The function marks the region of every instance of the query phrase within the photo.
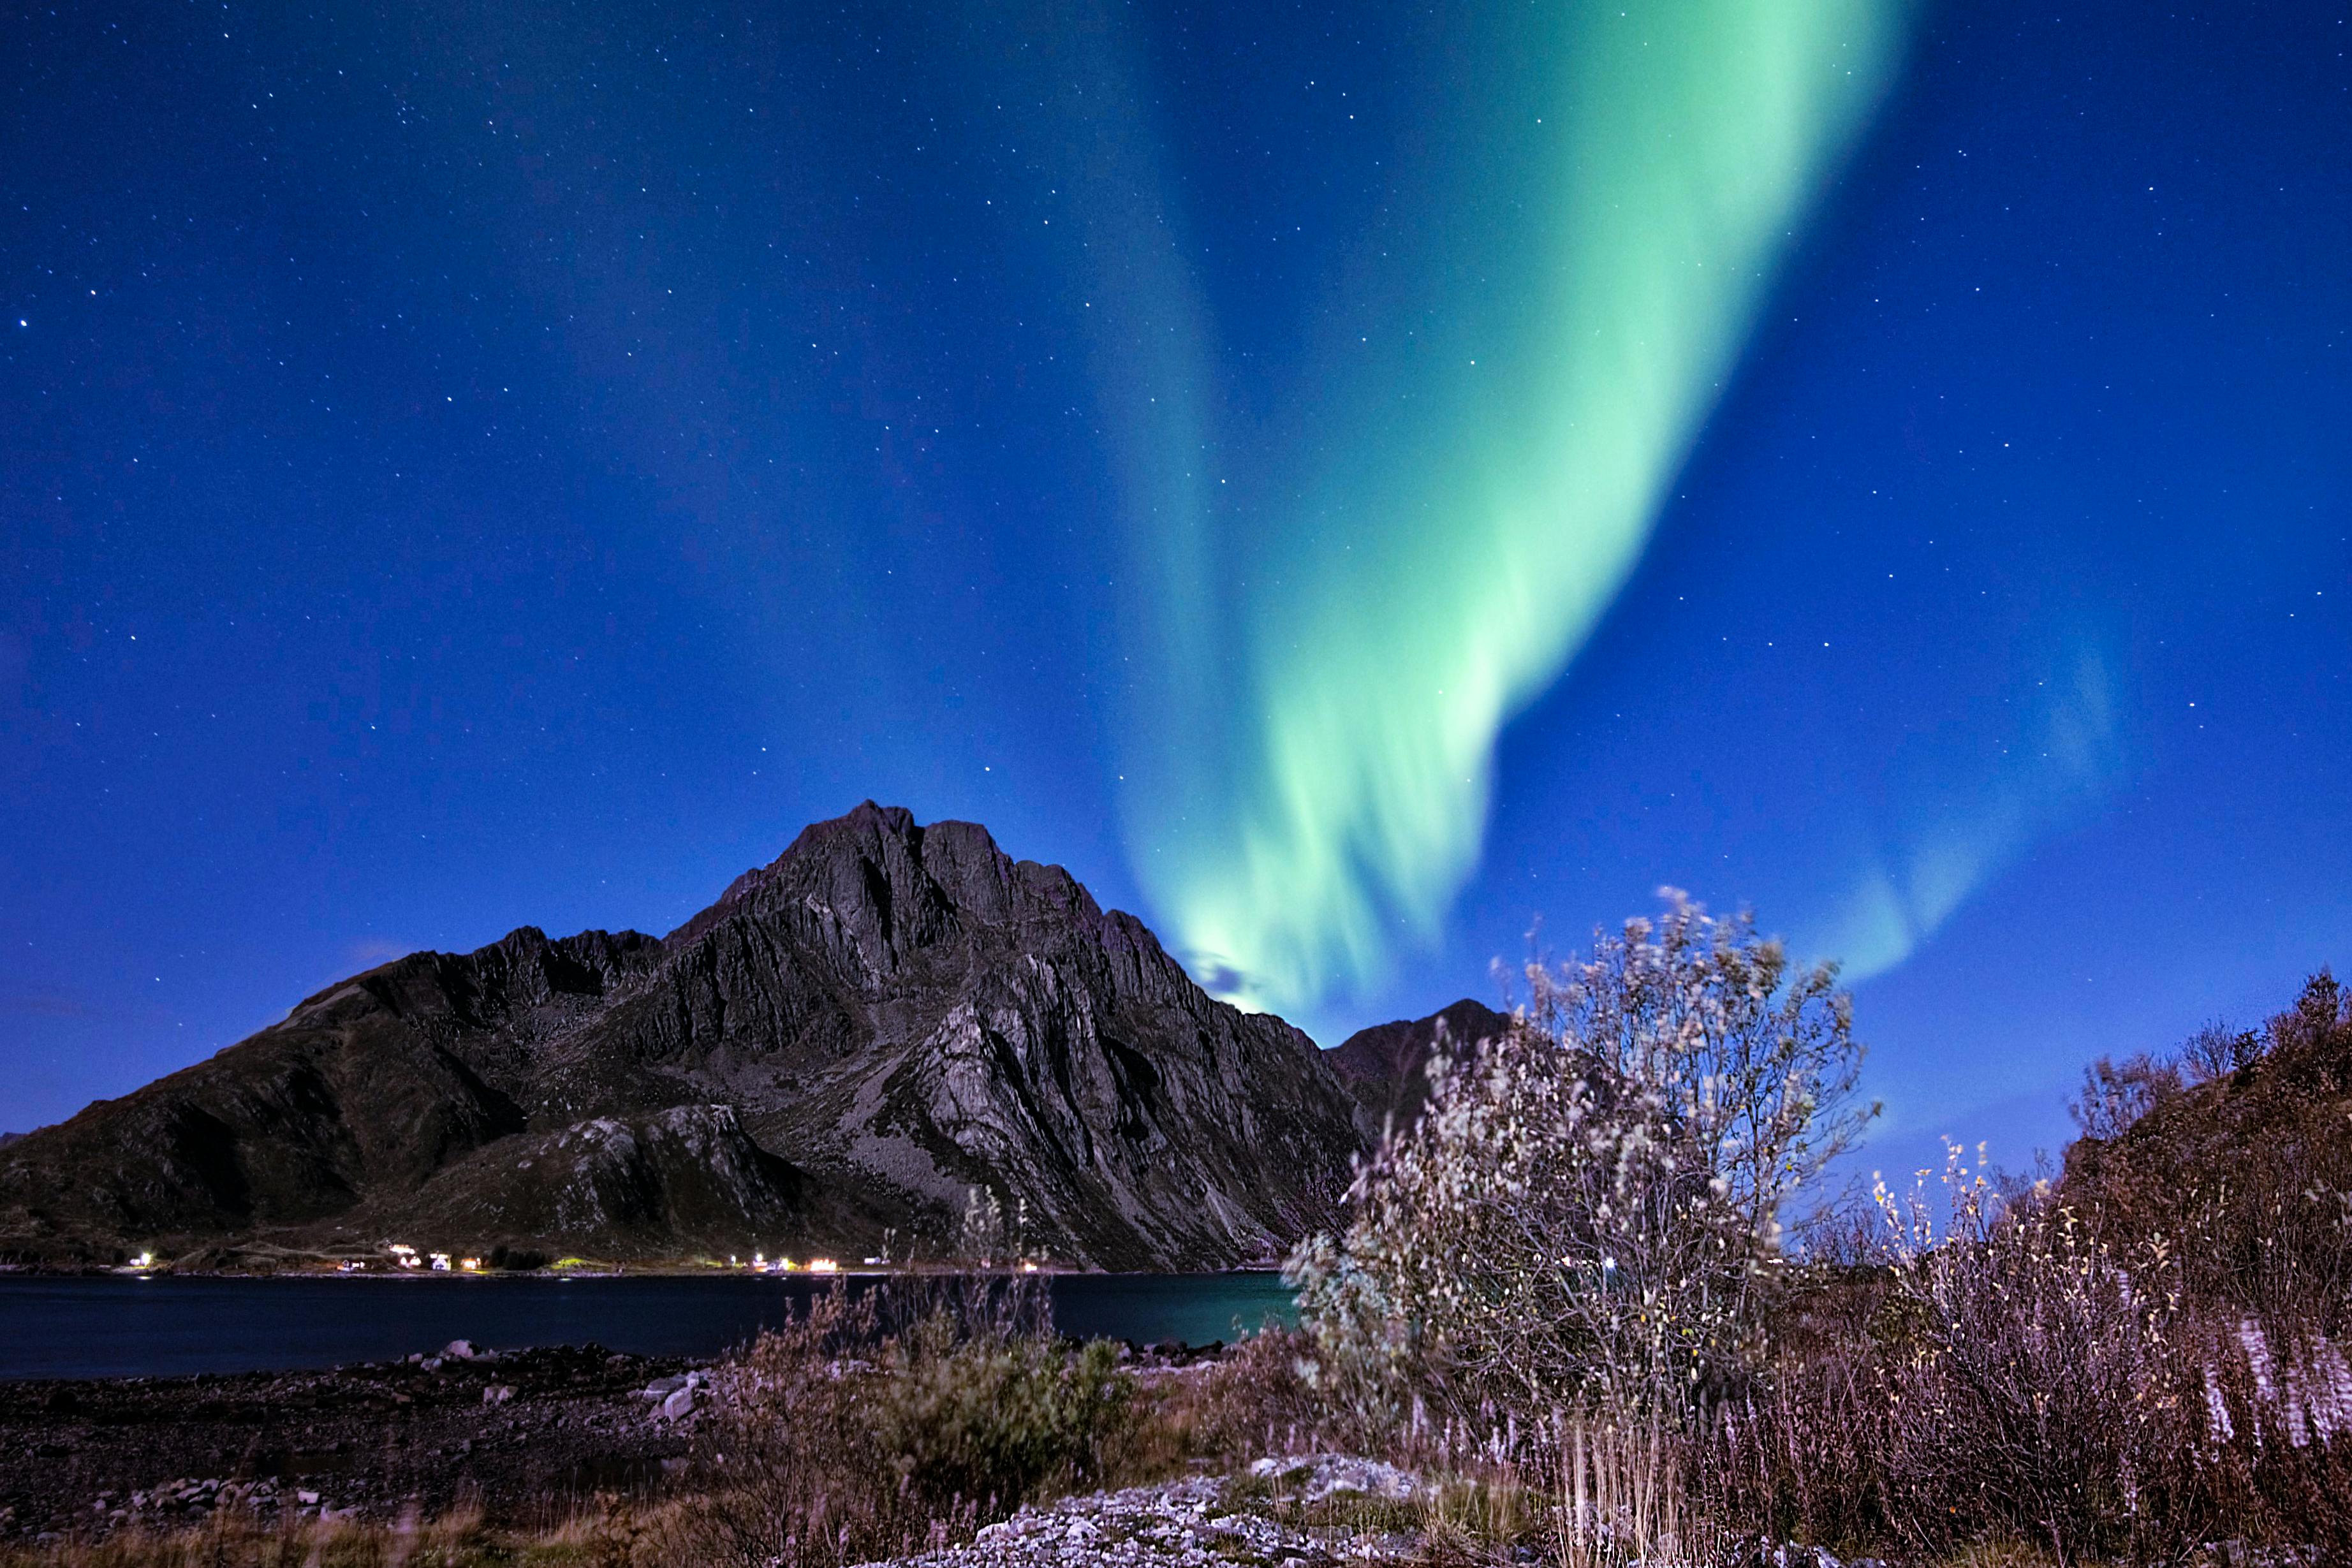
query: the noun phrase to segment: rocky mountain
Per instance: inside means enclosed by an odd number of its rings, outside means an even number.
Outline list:
[[[1362,1108],[1363,1118],[1374,1134],[1391,1122],[1402,1130],[1419,1115],[1428,1097],[1427,1063],[1441,1036],[1457,1051],[1500,1033],[1510,1025],[1510,1019],[1470,998],[1463,998],[1427,1017],[1412,1020],[1396,1020],[1360,1030],[1328,1055],[1332,1068]]]
[[[638,1258],[708,1250],[1027,1256],[1111,1269],[1216,1268],[1272,1256],[1330,1214],[1366,1130],[1354,1099],[1303,1032],[1210,998],[1132,915],[1104,909],[1063,869],[1010,859],[976,824],[932,823],[871,804],[814,827],[667,937],[593,932],[554,940],[528,926],[471,954],[417,953],[325,988],[272,1026],[203,1062],[12,1144],[0,1157],[0,1254],[47,1260],[210,1249],[359,1249],[394,1239],[455,1250],[509,1247]]]

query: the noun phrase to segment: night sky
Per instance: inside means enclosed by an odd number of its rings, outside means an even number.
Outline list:
[[[2219,7],[1742,0],[1635,4],[752,6],[415,1],[379,6],[78,3],[7,11],[0,146],[0,1128],[47,1123],[229,1044],[331,979],[417,947],[472,948],[516,926],[670,929],[811,821],[869,799],[972,821],[1148,918],[1206,985],[1336,1041],[1355,1026],[1498,991],[1490,964],[1575,946],[1674,884],[1848,963],[1889,1166],[1916,1164],[1948,1131],[2013,1161],[2064,1138],[2063,1098],[2090,1055],[2171,1044],[2213,1016],[2252,1023],[2352,946],[2352,32],[2342,0]]]

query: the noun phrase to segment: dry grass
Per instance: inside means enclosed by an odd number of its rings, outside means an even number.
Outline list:
[[[306,1518],[268,1521],[229,1510],[199,1525],[163,1532],[122,1531],[102,1538],[21,1544],[0,1549],[0,1568],[489,1568],[490,1564],[590,1563],[594,1559],[581,1530],[541,1538],[519,1538],[487,1531],[478,1511],[463,1509],[427,1521],[412,1517],[392,1523]]]
[[[2103,1096],[2058,1183],[2005,1191],[1957,1166],[1948,1176],[1951,1218],[1930,1236],[1922,1204],[1894,1206],[1895,1239],[1882,1267],[1818,1275],[1783,1326],[1769,1377],[1717,1413],[1706,1458],[1716,1507],[1763,1534],[1842,1546],[1897,1544],[1927,1561],[2024,1550],[2060,1562],[2184,1562],[2210,1548],[2352,1558],[2352,1001],[2324,974],[2260,1035],[2208,1030],[2183,1064],[2147,1059],[2090,1074]]]
[[[1140,1484],[1188,1470],[1235,1470],[1262,1456],[1297,1453],[1334,1445],[1334,1432],[1328,1412],[1298,1375],[1297,1364],[1303,1348],[1294,1333],[1272,1329],[1241,1341],[1215,1362],[1139,1379],[1135,1396],[1135,1417],[1113,1469],[1114,1484]]]

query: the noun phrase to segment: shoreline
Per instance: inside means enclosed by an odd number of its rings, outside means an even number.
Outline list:
[[[401,1281],[556,1281],[626,1279],[766,1280],[786,1282],[821,1283],[835,1280],[1098,1279],[1103,1280],[1212,1279],[1280,1275],[1281,1263],[1242,1264],[1224,1269],[1172,1270],[1087,1269],[1043,1266],[1027,1270],[961,1268],[948,1265],[896,1267],[845,1266],[830,1270],[772,1270],[687,1263],[616,1262],[607,1266],[572,1269],[450,1270],[378,1269],[347,1270],[326,1266],[253,1270],[115,1265],[70,1266],[0,1262],[0,1278],[70,1279]]]
[[[216,1512],[237,1509],[266,1521],[302,1518],[384,1522],[420,1510],[425,1518],[472,1507],[493,1527],[551,1529],[602,1499],[652,1499],[685,1476],[692,1437],[704,1417],[705,1380],[727,1357],[633,1354],[590,1343],[500,1350],[455,1341],[437,1353],[319,1368],[184,1375],[1,1379],[0,1542],[103,1536],[125,1530],[160,1531],[202,1522]],[[1213,1363],[1225,1347],[1125,1343],[1124,1364],[1147,1375]]]
[[[390,1362],[460,1339],[498,1345],[597,1345],[635,1356],[719,1357],[798,1316],[835,1291],[920,1312],[929,1304],[969,1311],[982,1297],[1079,1342],[1097,1337],[1139,1346],[1228,1342],[1266,1324],[1294,1322],[1295,1303],[1276,1275],[1258,1271],[1213,1275],[761,1276],[631,1272],[620,1275],[507,1275],[481,1289],[412,1284],[403,1277],[373,1290],[329,1284],[352,1276],[33,1275],[0,1276],[0,1385],[41,1381],[291,1373]]]

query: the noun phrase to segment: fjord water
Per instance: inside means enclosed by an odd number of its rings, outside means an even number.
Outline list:
[[[824,1288],[804,1277],[375,1280],[0,1276],[0,1378],[163,1376],[313,1367],[394,1359],[464,1338],[494,1348],[593,1343],[613,1350],[649,1354],[714,1355],[744,1342]],[[1069,1334],[1200,1344],[1294,1318],[1292,1297],[1277,1277],[1265,1272],[1188,1275],[1060,1275],[1048,1280],[1057,1328]]]

